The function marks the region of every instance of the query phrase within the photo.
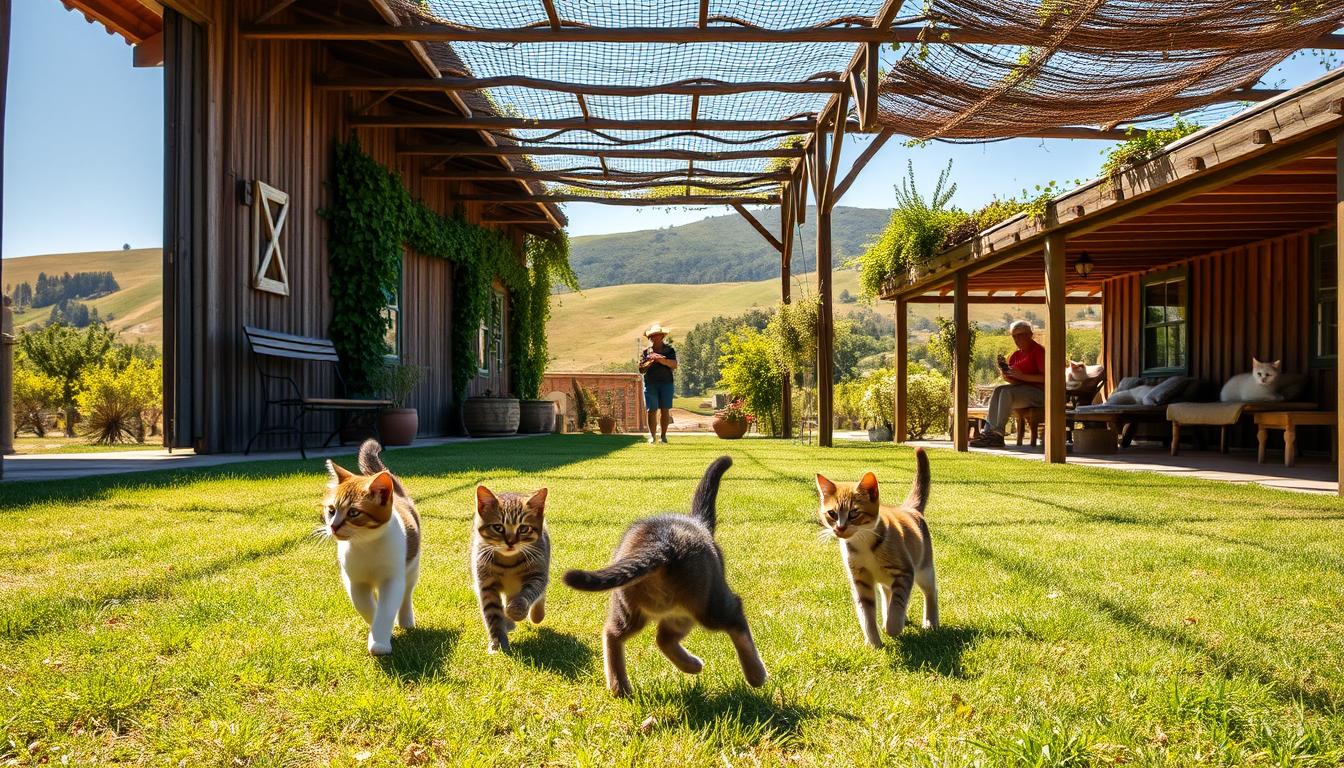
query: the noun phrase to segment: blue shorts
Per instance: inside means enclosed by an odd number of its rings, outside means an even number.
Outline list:
[[[644,396],[647,410],[669,409],[673,407],[674,386],[673,382],[650,382],[646,380],[644,384]]]

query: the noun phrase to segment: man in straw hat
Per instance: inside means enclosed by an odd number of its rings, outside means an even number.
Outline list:
[[[667,430],[671,420],[670,409],[673,403],[674,385],[674,372],[677,367],[677,357],[675,349],[665,342],[669,331],[656,321],[644,333],[651,343],[641,354],[639,368],[644,378],[644,394],[648,415],[649,434],[648,443],[653,444],[658,440],[656,414],[660,414],[661,432],[661,441],[667,444]]]

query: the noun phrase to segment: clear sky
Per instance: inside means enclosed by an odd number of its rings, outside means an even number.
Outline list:
[[[3,257],[158,245],[162,244],[162,68],[133,69],[131,47],[54,0],[24,0],[14,3],[5,138]],[[977,145],[934,144],[912,150],[893,140],[879,153],[840,204],[884,209],[892,204],[892,188],[905,172],[907,159],[913,160],[921,189],[927,193],[950,158],[958,191],[953,201],[967,208],[1053,180],[1067,184],[1098,169],[1105,141],[1017,140]],[[574,236],[676,225],[723,213],[726,209],[637,208],[581,204],[565,206]],[[1326,68],[1311,55],[1287,63],[1266,78],[1266,86],[1290,87],[1320,75]],[[861,137],[848,140],[841,166],[846,169],[868,139]]]

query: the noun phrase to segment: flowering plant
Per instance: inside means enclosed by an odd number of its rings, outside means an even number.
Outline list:
[[[716,417],[721,418],[726,421],[732,423],[744,422],[750,424],[754,422],[755,417],[746,411],[743,400],[739,398],[730,402],[728,406],[715,412]]]

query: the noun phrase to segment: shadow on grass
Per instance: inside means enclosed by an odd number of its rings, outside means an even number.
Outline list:
[[[461,630],[418,626],[393,637],[393,654],[376,658],[379,667],[385,673],[403,680],[418,682],[436,677],[444,671],[445,663],[452,655],[461,635]]]
[[[732,726],[756,740],[764,737],[786,739],[798,735],[804,721],[819,714],[814,709],[769,693],[769,688],[755,689],[740,681],[731,688],[710,690],[697,678],[694,682],[673,688],[650,692],[647,697],[649,703],[675,711],[678,716],[659,725],[683,724],[695,730],[706,731],[707,737],[724,734],[726,726]]]
[[[943,626],[936,629],[908,629],[895,639],[895,651],[889,655],[893,668],[922,672],[931,672],[942,676],[963,679],[967,677],[963,664],[963,657],[986,633],[980,628],[965,626]]]
[[[584,676],[591,676],[591,662],[594,655],[592,649],[573,636],[557,632],[547,627],[534,627],[531,632],[524,631],[521,636],[510,640],[510,654],[526,665],[555,673],[571,680]]]

